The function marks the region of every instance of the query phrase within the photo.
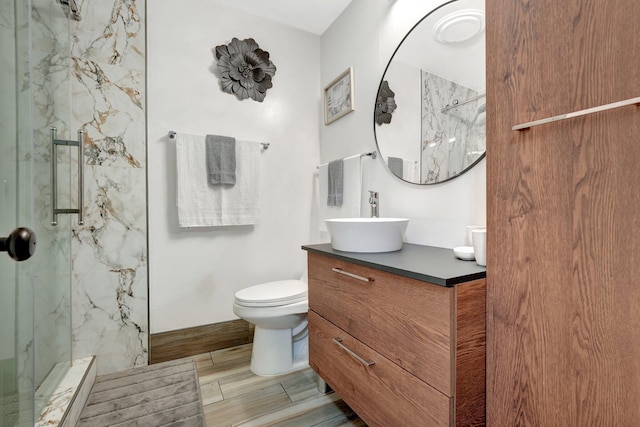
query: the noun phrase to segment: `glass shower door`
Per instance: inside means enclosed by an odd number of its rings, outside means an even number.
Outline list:
[[[33,300],[34,286],[32,278],[33,259],[20,264],[0,252],[0,426],[26,426],[34,424],[33,346],[27,344],[33,342]],[[20,189],[18,183],[19,176],[29,176],[30,163],[20,162],[18,138],[20,133],[18,117],[23,113],[24,104],[19,103],[21,81],[28,66],[25,55],[24,37],[29,35],[19,21],[28,18],[27,2],[17,3],[12,0],[0,0],[0,92],[4,98],[0,104],[0,234],[4,239],[23,220],[31,221],[21,213],[19,219],[18,198],[30,197],[31,184]]]
[[[30,175],[30,163],[18,161],[20,156],[19,135],[24,138],[24,132],[19,131],[19,118],[26,110],[28,118],[30,101],[26,105],[18,100],[23,95],[19,83],[25,83],[28,91],[28,66],[28,45],[24,42],[29,38],[23,24],[28,17],[28,2],[16,2],[12,0],[0,0],[0,92],[3,98],[0,108],[0,236],[5,237],[24,220],[31,222],[18,207],[19,198],[30,197],[31,184],[19,188],[18,180],[20,176],[26,177]],[[0,426],[32,426],[34,421],[34,394],[33,371],[34,359],[33,344],[33,259],[19,264],[4,254],[0,252]]]
[[[69,366],[71,358],[70,255],[71,224],[69,216],[59,216],[57,226],[51,225],[51,154],[56,155],[58,162],[59,192],[61,203],[70,204],[71,164],[78,158],[66,150],[52,151],[50,126],[58,127],[58,138],[68,138],[70,118],[69,76],[70,72],[69,22],[64,9],[56,0],[0,0],[0,149],[0,238],[5,238],[17,227],[30,227],[37,236],[37,252],[28,260],[17,262],[0,251],[0,426],[33,426],[57,385]]]
[[[35,405],[36,418],[71,364],[71,215],[58,215],[54,225],[52,221],[52,191],[56,190],[58,208],[76,206],[76,200],[72,200],[71,194],[77,194],[77,174],[71,172],[77,170],[78,147],[61,146],[53,147],[51,127],[56,129],[56,138],[62,140],[73,140],[77,138],[77,132],[71,128],[71,88],[70,23],[68,7],[61,5],[60,0],[31,0],[29,54],[31,91],[30,102],[31,107],[30,124],[22,127],[30,130],[30,142],[24,141],[23,159],[29,158],[32,166],[30,181],[25,177],[23,182],[31,184],[31,199],[24,198],[24,205],[31,203],[31,225],[38,237],[38,250],[33,267],[34,295],[34,363]],[[56,186],[52,180],[52,168],[56,173]]]

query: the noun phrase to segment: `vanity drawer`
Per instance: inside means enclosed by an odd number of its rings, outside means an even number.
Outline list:
[[[312,311],[309,311],[309,357],[310,365],[369,426],[449,426],[452,421],[452,398],[446,396],[420,380]],[[364,365],[364,361],[375,362],[369,366]],[[363,361],[357,360],[359,356]]]
[[[454,396],[453,379],[454,347],[451,343],[453,335],[453,289],[412,279],[309,252],[309,305],[311,309],[389,359],[448,396]],[[372,280],[367,282],[333,271],[334,268]]]

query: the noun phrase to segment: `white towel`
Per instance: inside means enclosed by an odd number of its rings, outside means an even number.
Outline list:
[[[236,141],[236,183],[232,186],[213,186],[208,184],[206,162],[205,136],[199,136],[183,134],[176,134],[177,164],[177,200],[179,223],[180,227],[198,227],[257,224],[260,215],[259,202],[259,166],[260,146],[258,142]]]
[[[319,212],[320,222],[319,227],[321,231],[327,231],[326,225],[324,220],[332,218],[361,217],[362,177],[361,166],[362,157],[356,156],[353,158],[348,158],[344,160],[343,180],[343,201],[342,206],[327,206],[328,182],[328,164],[321,165],[319,169]]]
[[[410,182],[418,182],[419,178],[419,175],[417,167],[417,161],[403,161],[403,179]]]

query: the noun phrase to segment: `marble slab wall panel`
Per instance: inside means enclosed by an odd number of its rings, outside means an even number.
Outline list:
[[[458,174],[475,162],[484,150],[484,136],[485,132],[484,113],[478,111],[485,102],[484,98],[467,103],[443,113],[443,107],[454,104],[455,100],[461,103],[478,95],[479,92],[422,70],[422,130],[421,183],[433,183],[445,180]]]
[[[82,20],[72,23],[72,124],[85,130],[85,225],[73,224],[72,257],[72,315],[73,357],[78,358],[95,355],[98,375],[148,364],[148,295],[147,272],[145,97],[145,29],[144,24],[145,2],[132,0],[78,1]]]

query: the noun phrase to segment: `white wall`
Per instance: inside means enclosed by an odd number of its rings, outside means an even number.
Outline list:
[[[233,293],[244,287],[265,281],[299,277],[303,270],[306,254],[299,245],[330,240],[326,233],[318,234],[314,174],[317,165],[334,159],[376,149],[373,127],[373,111],[377,88],[388,60],[406,32],[442,0],[355,0],[321,38],[203,0],[172,1],[156,0],[148,3],[148,139],[150,332],[154,333],[235,319],[232,309]],[[272,143],[261,159],[261,223],[254,227],[180,230],[175,205],[175,144],[166,137],[169,130],[195,134],[216,133]],[[366,189],[380,192],[380,215],[411,218],[406,237],[408,242],[452,248],[464,243],[466,224],[485,224],[485,161],[460,177],[445,183],[425,187],[406,183],[389,173],[381,158],[364,160],[363,214],[367,215]],[[255,39],[266,50],[278,69],[263,104],[248,100],[240,101],[219,89],[218,80],[209,69],[216,64],[211,48],[230,41],[232,37]],[[355,111],[327,126],[323,125],[322,88],[351,65],[355,72]]]
[[[305,266],[306,253],[300,249],[301,245],[317,240],[317,219],[312,227],[313,182],[315,167],[319,162],[318,118],[321,104],[320,67],[320,38],[305,32],[270,22],[206,0],[153,0],[148,3],[148,169],[150,328],[152,333],[236,319],[231,307],[236,290],[261,282],[300,277]],[[261,154],[260,176],[261,218],[257,226],[196,229],[182,229],[177,226],[175,144],[166,136],[169,130],[193,134],[222,134],[248,140],[269,142],[272,146]],[[236,97],[221,91],[218,78],[210,70],[217,64],[211,48],[230,42],[233,37],[241,39],[254,38],[261,48],[269,52],[277,70],[263,103],[248,99],[239,101]]]
[[[350,66],[354,67],[355,79],[355,111],[327,126],[320,125],[321,162],[326,162],[333,159],[376,149],[373,127],[373,113],[377,89],[385,67],[395,48],[412,26],[427,13],[445,1],[439,0],[399,0],[394,2],[383,0],[355,0],[322,37],[322,69],[321,78],[323,87],[342,71]],[[485,164],[484,160],[462,176],[444,183],[426,186],[419,186],[402,181],[391,174],[383,163],[382,158],[369,162],[364,172],[363,214],[367,215],[366,190],[379,191],[381,216],[411,218],[405,238],[408,242],[449,248],[464,244],[466,224],[485,224],[486,219]]]

